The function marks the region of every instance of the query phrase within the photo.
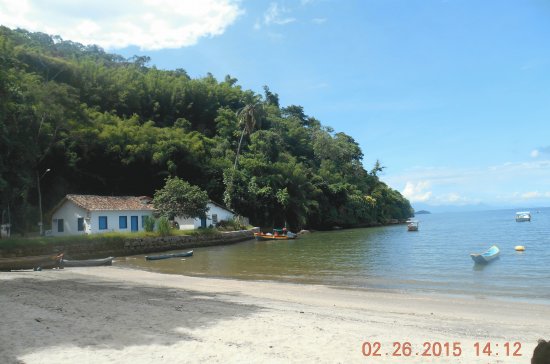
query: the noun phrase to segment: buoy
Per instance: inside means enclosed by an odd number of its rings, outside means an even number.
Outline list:
[[[518,251],[525,251],[525,247],[520,245],[516,246],[515,245],[515,250]]]

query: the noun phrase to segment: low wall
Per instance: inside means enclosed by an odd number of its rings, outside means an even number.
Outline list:
[[[254,228],[255,229],[227,232],[223,232],[205,235],[187,236],[150,237],[138,238],[112,239],[103,239],[96,241],[92,240],[79,243],[52,245],[40,247],[32,246],[6,251],[0,250],[0,258],[6,258],[26,256],[33,256],[51,254],[62,252],[70,259],[81,259],[96,258],[110,256],[124,256],[166,251],[171,250],[186,249],[219,245],[228,245],[247,240],[253,239],[253,234],[260,229]]]

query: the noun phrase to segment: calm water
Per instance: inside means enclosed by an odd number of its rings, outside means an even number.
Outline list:
[[[315,233],[303,236],[294,241],[280,242],[262,242],[250,241],[228,246],[194,249],[195,255],[184,260],[180,258],[147,262],[142,255],[116,260],[116,265],[167,273],[245,279],[316,283],[338,286],[439,293],[550,302],[550,208],[532,210],[532,222],[515,223],[515,211],[511,210],[423,215],[419,215],[420,227],[419,232],[408,232],[405,225]],[[500,258],[485,266],[475,266],[468,253],[482,252],[495,243],[501,250]],[[515,245],[525,245],[526,251],[521,253],[514,250]]]

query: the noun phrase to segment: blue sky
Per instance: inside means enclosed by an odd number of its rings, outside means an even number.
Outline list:
[[[381,178],[410,199],[416,206],[513,207],[550,206],[550,24],[550,2],[542,0],[505,1],[497,0],[370,0],[358,1],[332,0],[256,1],[206,0],[110,1],[84,2],[53,0],[46,5],[39,1],[12,2],[0,0],[0,24],[60,35],[64,38],[85,43],[97,43],[112,52],[127,56],[148,55],[159,69],[183,68],[193,77],[201,77],[209,72],[221,80],[227,73],[236,78],[243,87],[261,93],[264,84],[278,94],[282,105],[301,104],[307,113],[338,131],[345,131],[359,142],[365,155],[365,166],[369,169],[378,158],[386,168]]]

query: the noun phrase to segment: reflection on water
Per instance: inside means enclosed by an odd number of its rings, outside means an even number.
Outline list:
[[[194,256],[190,258],[179,258],[156,261],[145,261],[144,256],[136,256],[118,260],[115,264],[165,273],[224,277],[242,279],[267,280],[371,288],[407,290],[456,294],[469,294],[507,298],[550,301],[550,209],[540,209],[541,213],[534,214],[531,222],[517,223],[514,219],[514,211],[508,210],[468,213],[456,213],[425,215],[417,216],[421,223],[419,232],[408,232],[405,225],[315,233],[302,236],[295,241],[257,242],[253,240],[233,245],[194,249]],[[486,265],[474,265],[469,253],[482,252],[494,244],[501,249],[500,258]],[[517,252],[513,249],[517,244],[526,246],[526,252]]]

